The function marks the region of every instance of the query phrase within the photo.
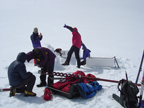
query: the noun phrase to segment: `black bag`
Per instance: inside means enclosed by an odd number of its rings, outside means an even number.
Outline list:
[[[137,95],[139,91],[139,90],[135,84],[133,82],[122,79],[122,80],[119,81],[118,85],[118,89],[120,92],[120,103],[122,103],[123,104],[125,108],[135,108],[137,106],[138,100]],[[121,90],[119,87],[121,84]]]

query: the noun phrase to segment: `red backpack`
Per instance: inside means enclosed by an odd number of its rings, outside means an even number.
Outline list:
[[[51,93],[49,89],[47,88],[45,88],[44,93],[44,100],[46,100],[47,101],[51,99]]]

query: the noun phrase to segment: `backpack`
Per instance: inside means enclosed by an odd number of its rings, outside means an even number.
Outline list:
[[[132,82],[127,80],[125,80],[123,79],[119,81],[118,85],[118,89],[120,92],[120,103],[122,103],[123,104],[125,108],[135,108],[137,106],[138,100],[137,95],[139,91],[139,90],[136,85]],[[121,90],[119,87],[121,84]]]
[[[79,92],[82,97],[87,99],[92,97],[96,95],[97,91],[101,90],[102,88],[101,84],[100,86],[99,83],[96,81],[92,81],[88,83],[82,83],[84,82],[80,83],[77,83],[76,85]]]
[[[44,100],[49,101],[47,100],[51,100],[51,91],[47,88],[45,88],[44,93]]]

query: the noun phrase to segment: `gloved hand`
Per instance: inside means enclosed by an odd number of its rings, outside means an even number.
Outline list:
[[[64,28],[67,28],[67,25],[65,23]]]

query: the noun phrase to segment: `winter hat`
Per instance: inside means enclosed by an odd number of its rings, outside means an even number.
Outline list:
[[[40,49],[38,48],[34,48],[33,50],[34,58],[37,59],[43,60],[44,58],[44,57]]]
[[[36,26],[34,29],[34,33],[37,33],[38,32],[38,28]]]

